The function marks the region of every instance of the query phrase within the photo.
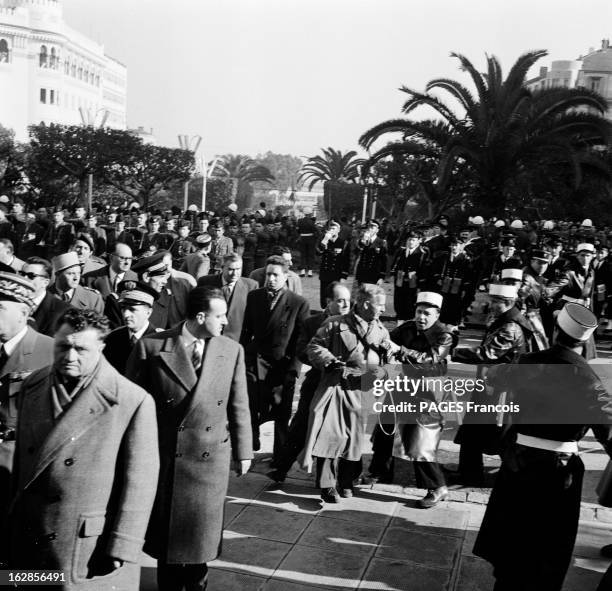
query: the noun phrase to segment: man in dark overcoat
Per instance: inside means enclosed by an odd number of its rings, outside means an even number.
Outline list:
[[[288,263],[281,255],[267,258],[266,275],[266,287],[252,291],[248,295],[240,343],[244,345],[253,431],[254,449],[259,450],[259,425],[274,419],[274,459],[278,458],[282,446],[286,443],[297,376],[301,365],[297,355],[297,346],[309,309],[307,301],[287,288]]]
[[[72,591],[110,591],[114,589],[136,591],[139,586],[141,552],[155,494],[159,466],[154,402],[146,392],[120,375],[103,357],[104,339],[108,331],[108,320],[94,311],[70,309],[60,318],[55,340],[53,365],[36,371],[25,380],[21,389],[13,479],[15,495],[9,516],[9,569],[61,570],[66,578],[61,588]]]
[[[157,408],[161,467],[159,484],[153,513],[147,535],[145,550],[158,560],[158,585],[163,591],[204,590],[207,584],[207,563],[218,557],[221,547],[225,496],[227,491],[231,452],[239,475],[248,472],[252,455],[251,425],[245,374],[243,349],[235,341],[220,335],[226,320],[227,307],[222,291],[203,287],[195,287],[188,296],[186,321],[166,331],[143,337],[137,344],[129,360],[126,375],[153,395]]]

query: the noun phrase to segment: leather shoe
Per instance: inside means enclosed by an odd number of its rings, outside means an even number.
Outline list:
[[[372,485],[372,486],[378,483],[383,484],[392,484],[394,478],[390,477],[383,477],[373,474],[369,474],[362,478],[362,484]]]
[[[354,494],[354,493],[352,488],[348,488],[346,489],[342,489],[339,494],[343,498],[352,498]]]
[[[422,508],[431,508],[435,506],[448,497],[449,492],[447,486],[443,486],[436,489],[428,490],[427,495],[422,499],[417,502],[417,505]]]
[[[286,473],[277,469],[267,472],[266,476],[267,476],[274,481],[278,483],[281,483],[285,481],[286,477]]]
[[[340,496],[337,490],[333,488],[321,489],[321,498],[324,502],[329,503],[340,503]]]
[[[602,547],[600,551],[601,556],[605,557],[606,558],[612,558],[612,544],[610,544]]]

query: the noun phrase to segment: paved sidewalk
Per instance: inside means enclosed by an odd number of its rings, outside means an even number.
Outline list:
[[[211,591],[296,591],[362,589],[395,591],[491,591],[493,582],[489,565],[470,554],[485,506],[469,503],[446,502],[431,510],[422,510],[415,507],[417,496],[379,492],[363,486],[353,499],[343,499],[340,505],[322,505],[311,482],[291,478],[281,485],[274,485],[262,474],[252,473],[241,479],[232,476],[226,506],[224,543],[222,557],[211,564],[210,587]],[[599,547],[612,540],[612,525],[605,526],[592,522],[582,522],[571,569],[566,580],[565,591],[590,591],[595,589],[608,563],[597,556]],[[148,560],[143,570],[142,591],[156,590],[154,564]]]

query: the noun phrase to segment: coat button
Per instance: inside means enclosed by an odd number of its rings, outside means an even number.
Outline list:
[[[53,541],[53,540],[57,539],[57,533],[53,532],[47,536],[47,538],[49,541]]]
[[[181,453],[177,453],[176,452],[175,457],[178,458],[182,457],[182,454]]]
[[[210,453],[209,455],[209,452],[204,452],[202,455],[203,458],[205,458],[209,457]]]
[[[74,463],[74,459],[72,458],[67,458],[64,462],[65,465],[68,466],[72,466]]]
[[[182,424],[180,427],[179,425],[178,431],[184,431],[185,429],[185,428]]]
[[[212,427],[211,426],[207,426],[205,430],[207,431],[207,432],[211,430]]]
[[[222,400],[218,400],[220,401],[217,401],[217,405],[219,406],[221,405],[223,401]]]

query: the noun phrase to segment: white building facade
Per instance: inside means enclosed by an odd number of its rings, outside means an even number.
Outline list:
[[[533,91],[540,90],[545,88],[564,87],[572,88],[583,87],[598,93],[605,98],[608,104],[607,118],[612,120],[612,48],[608,39],[603,39],[600,49],[591,48],[587,54],[575,60],[567,60],[553,61],[550,68],[544,67],[540,68],[540,75],[526,82],[526,86]]]
[[[84,119],[87,123],[121,129],[127,129],[127,67],[105,54],[104,47],[69,27],[63,19],[62,0],[0,0],[0,124],[15,131],[17,141],[27,141],[27,126],[40,123],[82,124]]]

